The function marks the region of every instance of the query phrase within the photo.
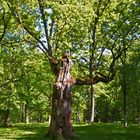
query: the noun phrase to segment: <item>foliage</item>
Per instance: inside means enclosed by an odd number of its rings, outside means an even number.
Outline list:
[[[11,118],[14,122],[22,120],[18,118],[21,116],[22,111],[21,107],[27,103],[28,102],[30,113],[30,117],[32,114],[31,112],[34,112],[35,121],[40,117],[35,115],[39,113],[42,117],[46,115],[46,109],[49,116],[50,112],[50,95],[49,90],[50,90],[52,86],[50,81],[53,81],[53,76],[52,78],[48,68],[48,64],[45,61],[43,56],[35,50],[29,51],[31,50],[25,47],[23,48],[16,48],[18,49],[7,47],[3,47],[1,50],[2,57],[1,62],[1,82],[1,94],[0,99],[1,103],[0,108],[2,110],[10,109],[11,113]],[[48,70],[48,76],[46,73]]]

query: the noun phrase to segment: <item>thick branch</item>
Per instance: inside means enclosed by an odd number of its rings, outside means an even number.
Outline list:
[[[11,18],[11,14],[6,21],[6,18],[5,20],[6,12],[5,14],[5,9],[3,7],[3,13],[2,17],[3,23],[4,28],[1,36],[0,37],[0,42],[1,42],[6,32],[7,27],[9,22]]]
[[[49,31],[50,35],[49,33],[49,38],[52,36],[54,24],[55,22],[52,18],[51,21],[52,19],[51,26]]]
[[[99,68],[101,59],[105,50],[105,48],[103,47],[99,56],[99,58],[97,64],[97,70]]]
[[[50,54],[50,50],[48,49],[47,48],[39,38],[37,38],[37,36],[23,23],[18,13],[19,12],[15,10],[17,9],[13,9],[13,8],[9,2],[7,0],[6,2],[7,4],[12,13],[17,21],[27,33],[32,36],[34,40],[41,44],[41,47],[39,44],[37,47],[42,50],[49,59],[51,62],[52,59]],[[43,46],[43,50],[42,48]]]
[[[99,82],[107,83],[113,80],[114,77],[116,73],[115,68],[114,68],[116,60],[118,60],[124,51],[126,51],[127,48],[121,50],[115,55],[117,56],[114,56],[112,61],[111,63],[108,72],[109,70],[109,74],[107,76],[101,73],[100,72],[96,73],[96,76],[92,78],[91,76],[90,78],[88,77],[89,78],[84,77],[80,78],[76,78],[76,83],[74,84],[79,85],[86,85],[97,84]]]
[[[43,1],[42,0],[38,0],[40,10],[42,17],[42,19],[44,27],[46,37],[47,41],[48,50],[48,54],[51,58],[52,54],[52,49],[50,44],[48,32],[47,21],[45,17],[45,14],[43,5]]]
[[[97,25],[99,20],[106,8],[110,1],[111,0],[108,0],[101,12],[100,13],[101,8],[102,0],[99,0],[98,2],[98,6],[96,12],[97,17],[95,18],[92,32],[92,43],[90,47],[91,53],[89,66],[90,66],[89,72],[90,70],[90,75],[92,78],[93,73],[92,75],[93,71],[94,59],[94,54],[96,47],[96,41],[97,43],[96,38],[96,31]]]
[[[86,78],[84,77],[80,78],[76,78],[76,83],[74,84],[79,85],[88,85],[97,84],[99,82],[107,83],[113,80],[113,79],[115,75],[115,73],[111,75],[112,76],[106,77],[96,76],[92,78]]]

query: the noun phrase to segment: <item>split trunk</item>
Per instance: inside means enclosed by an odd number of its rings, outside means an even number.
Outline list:
[[[72,122],[71,117],[72,119],[72,95],[71,88],[74,83],[74,79],[73,78],[70,74],[71,63],[68,57],[66,56],[64,56],[62,60],[60,69],[57,77],[56,82],[53,88],[52,99],[52,110],[50,128],[48,134],[53,139],[61,140],[72,137],[73,135],[73,131]]]

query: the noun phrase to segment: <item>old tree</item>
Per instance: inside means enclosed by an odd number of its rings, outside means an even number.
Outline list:
[[[18,1],[12,0],[2,0],[0,5],[1,11],[1,25],[0,41],[4,43],[4,38],[8,32],[8,24],[9,20],[11,25],[15,24],[17,28],[14,30],[22,36],[22,39],[17,41],[26,43],[33,48],[38,48],[40,52],[43,52],[50,64],[50,68],[52,72],[56,77],[56,81],[54,84],[52,95],[52,110],[50,127],[48,132],[49,136],[54,137],[58,139],[62,139],[73,136],[73,131],[71,119],[72,111],[71,107],[72,101],[71,89],[74,84],[79,85],[92,85],[101,82],[107,83],[112,80],[115,74],[115,63],[121,56],[125,52],[131,47],[132,43],[136,41],[138,37],[139,3],[137,0],[91,0],[22,0]],[[75,61],[77,68],[79,72],[75,72],[73,77],[70,73],[70,69],[72,66],[72,61]],[[7,17],[9,17],[7,21]]]

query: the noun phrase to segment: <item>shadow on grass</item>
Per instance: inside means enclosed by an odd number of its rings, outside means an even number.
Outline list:
[[[117,124],[95,124],[91,125],[83,125],[75,126],[74,128],[76,136],[76,137],[71,140],[140,140],[140,127],[136,126],[130,126],[126,128],[123,128],[121,125]],[[50,140],[47,138],[44,139],[44,137],[48,130],[48,125],[46,124],[17,124],[8,128],[4,128],[0,127],[0,140],[9,140],[13,139],[20,140]]]
[[[17,126],[17,130],[18,129],[22,131],[25,131],[26,133],[26,135],[21,135],[23,136],[18,139],[23,139],[23,138],[27,140],[43,140],[45,135],[46,135],[46,134],[48,130],[48,126],[45,124],[33,124],[35,125],[31,124],[27,124],[29,125],[21,126],[22,125]]]
[[[76,130],[77,135],[79,135],[79,140],[140,140],[140,128],[136,127],[132,127],[132,126],[125,128],[124,129],[121,125],[111,124],[92,124],[94,125],[80,126],[75,127],[75,132]]]

